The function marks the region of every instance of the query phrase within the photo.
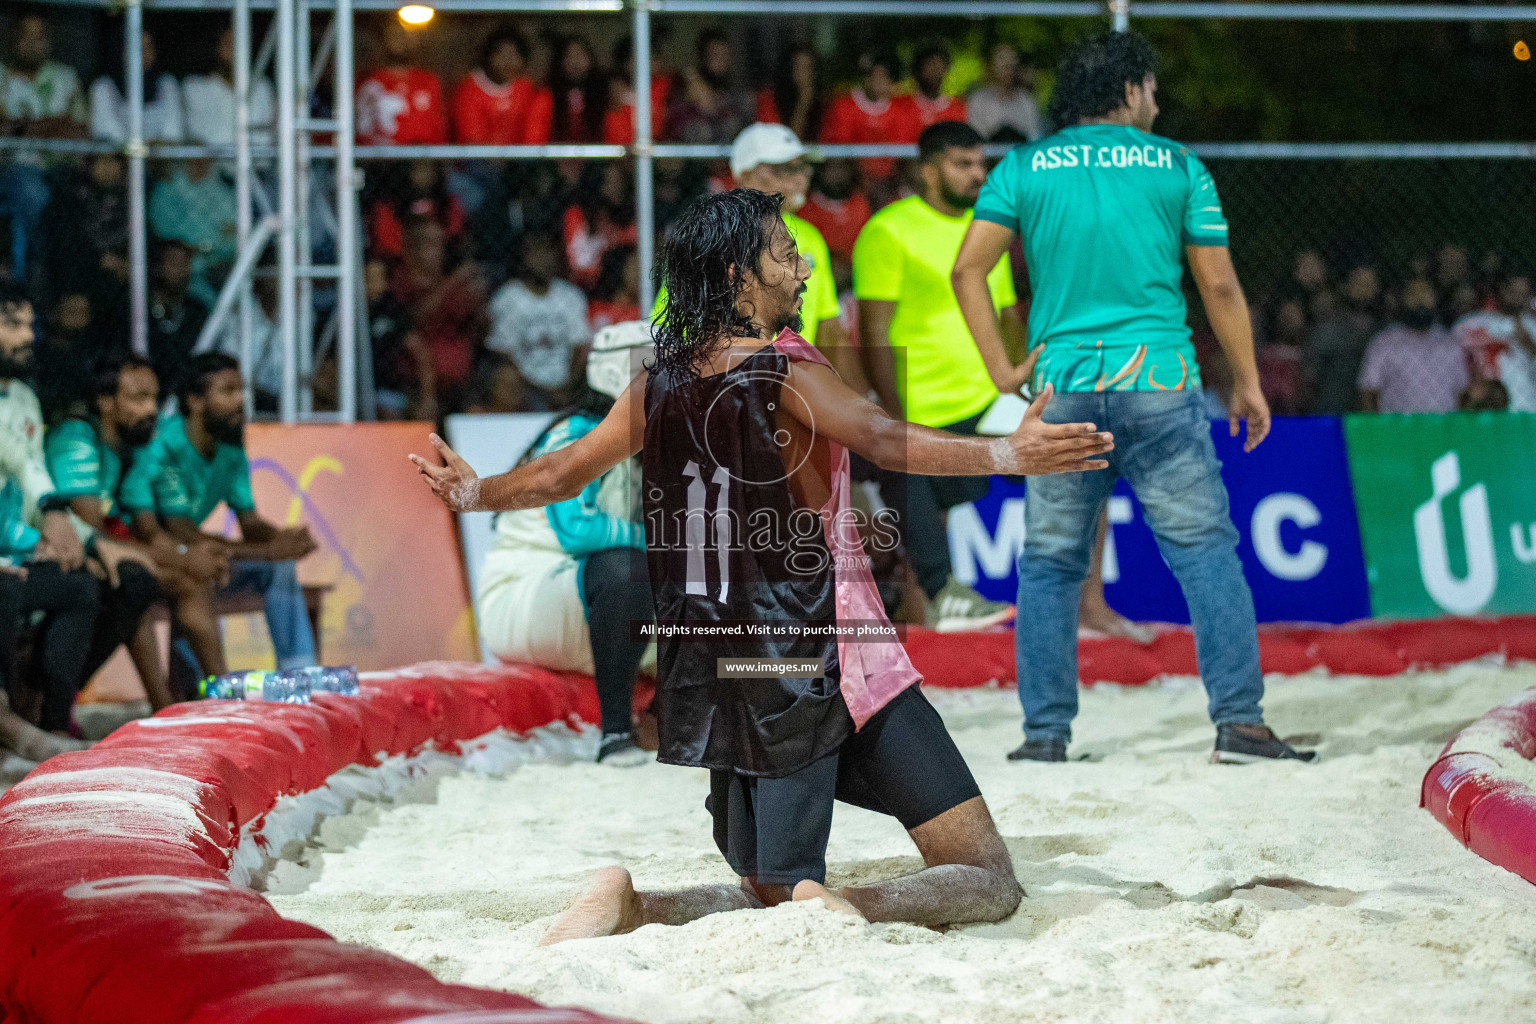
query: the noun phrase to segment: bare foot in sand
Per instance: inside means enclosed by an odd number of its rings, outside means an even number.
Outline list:
[[[644,923],[641,901],[634,888],[630,873],[622,867],[613,866],[599,870],[589,885],[550,926],[538,944],[546,946],[569,940],[622,934],[632,931]]]
[[[89,747],[88,743],[65,736],[54,735],[37,728],[7,709],[0,708],[0,747],[7,748],[26,760],[40,762],[58,754],[83,750]]]
[[[1152,627],[1132,622],[1115,611],[1105,603],[1084,602],[1079,611],[1079,628],[1108,636],[1128,638],[1139,644],[1148,644],[1156,639],[1157,631]]]
[[[846,900],[834,894],[823,885],[808,879],[800,882],[793,888],[792,899],[797,902],[820,898],[828,910],[851,915],[864,921],[864,918],[859,910]]]

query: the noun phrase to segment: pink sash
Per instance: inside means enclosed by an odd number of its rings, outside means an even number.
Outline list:
[[[831,496],[820,511],[827,543],[835,565],[836,614],[839,624],[856,620],[890,627],[880,594],[874,581],[851,506],[849,458],[846,448],[828,438],[832,471]],[[894,639],[873,641],[839,636],[838,642],[841,676],[840,691],[858,729],[900,692],[922,679],[911,662],[903,645]],[[774,341],[775,348],[792,360],[831,365],[827,359],[800,336],[786,329]]]

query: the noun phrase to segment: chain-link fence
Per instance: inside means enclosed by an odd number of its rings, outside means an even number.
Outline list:
[[[1529,375],[1520,353],[1505,357],[1511,339],[1503,335],[1516,320],[1500,310],[1518,306],[1519,279],[1536,267],[1536,161],[1515,159],[1216,159],[1208,160],[1230,223],[1232,255],[1254,306],[1261,367],[1273,402],[1281,411],[1332,413],[1360,410],[1412,412],[1450,411],[1461,406],[1499,405],[1507,397],[1481,386],[1507,375],[1515,378]]]
[[[503,411],[554,406],[566,397],[582,344],[602,325],[640,315],[633,171],[629,160],[412,160],[368,162],[360,202],[373,371],[383,416],[435,416],[462,409]],[[1404,305],[1429,305],[1444,328],[1499,305],[1502,282],[1536,265],[1536,161],[1517,159],[1260,159],[1215,155],[1207,158],[1231,225],[1233,258],[1250,298],[1266,385],[1279,412],[1337,412],[1378,403],[1387,409],[1455,407],[1468,382],[1448,391],[1449,354],[1386,360],[1388,368],[1417,379],[1360,389],[1369,340],[1388,326],[1419,320]],[[124,159],[117,154],[49,155],[12,151],[7,160],[35,171],[49,194],[25,253],[44,333],[81,353],[127,346],[127,210]],[[238,355],[237,308],[207,337],[203,330],[236,257],[237,201],[231,165],[215,159],[152,159],[147,193],[150,355],[168,384],[193,348],[214,346]],[[848,257],[866,196],[842,177],[852,161],[829,161],[813,183],[807,216],[822,223],[841,290],[848,288]],[[280,357],[275,344],[276,289],[270,269],[258,268],[252,289],[252,373],[259,412],[273,410],[280,385]],[[659,232],[693,196],[729,183],[723,160],[669,159],[656,164],[656,207]],[[313,264],[334,258],[328,175],[316,172],[308,225]],[[324,343],[306,374],[318,410],[334,406],[334,364]],[[1215,390],[1222,386],[1220,358],[1194,300],[1191,314]],[[336,291],[317,280],[308,305],[323,342]],[[276,191],[269,168],[257,165],[252,216],[270,213]],[[0,258],[13,263],[12,216],[0,215]],[[565,283],[533,303],[526,282],[548,276]],[[1471,371],[1496,376],[1486,352],[1473,352]],[[1429,296],[1404,297],[1416,278],[1428,282]],[[1027,268],[1018,268],[1022,294],[1027,294]]]

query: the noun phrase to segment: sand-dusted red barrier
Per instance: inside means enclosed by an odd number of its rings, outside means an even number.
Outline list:
[[[1421,803],[1465,845],[1483,858],[1536,883],[1536,764],[1536,687],[1485,713],[1453,739],[1426,773],[1421,787]]]
[[[48,760],[0,800],[0,1021],[30,1024],[588,1024],[609,1019],[585,1011],[547,1009],[516,995],[440,983],[423,969],[378,951],[340,943],[315,927],[282,919],[265,899],[246,885],[244,857],[274,854],[265,823],[284,800],[325,790],[339,773],[421,757],[455,755],[490,736],[517,736],[599,720],[591,678],[530,667],[430,663],[391,672],[365,674],[358,698],[319,695],[310,706],[212,701],[180,705],[120,729],[92,749]],[[1499,738],[1471,753],[1449,749],[1424,780],[1425,805],[1480,855],[1536,881],[1536,798],[1504,765],[1536,753],[1535,690],[1484,719]],[[1495,654],[1536,660],[1536,618],[1368,624],[1340,629],[1264,629],[1261,641],[1265,671],[1295,672],[1321,666],[1340,673],[1388,674]],[[1012,634],[938,634],[912,629],[905,640],[929,685],[960,687],[1013,681]],[[1131,684],[1196,671],[1193,641],[1179,629],[1144,647],[1120,640],[1086,640],[1081,645],[1082,678]]]

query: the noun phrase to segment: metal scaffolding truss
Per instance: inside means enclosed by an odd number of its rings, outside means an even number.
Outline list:
[[[632,145],[458,146],[355,146],[353,14],[395,10],[403,0],[41,0],[55,5],[123,9],[129,121],[127,144],[0,139],[0,149],[41,148],[70,153],[123,152],[129,160],[130,282],[133,345],[142,352],[147,346],[145,175],[147,158],[232,158],[236,169],[239,257],[199,343],[207,346],[231,316],[237,326],[249,398],[253,374],[251,277],[269,245],[277,250],[278,302],[276,333],[282,357],[281,417],[284,422],[324,418],[348,422],[373,414],[371,368],[361,275],[357,161],[426,157],[440,159],[634,159],[639,258],[644,268],[654,261],[654,160],[677,158],[722,158],[729,147],[657,143],[653,138],[650,99],[652,15],[959,17],[1105,18],[1116,31],[1127,30],[1131,18],[1247,20],[1442,22],[1536,22],[1536,6],[1294,2],[1260,3],[1157,0],[786,0],[771,4],[758,0],[438,0],[430,5],[443,12],[502,13],[631,14],[634,45],[635,140]],[[146,145],[143,135],[142,18],[144,11],[229,11],[235,39],[235,146]],[[1312,159],[1536,159],[1536,143],[1362,144],[1192,143],[1191,148],[1205,157]],[[270,60],[275,64],[276,138],[272,144],[253,137],[249,101],[251,84]],[[310,374],[335,344],[340,408],[334,416],[313,411]],[[819,146],[825,156],[914,156],[912,145]],[[332,118],[311,118],[312,98],[328,64],[333,64]],[[334,264],[313,264],[315,216],[336,239]],[[268,38],[252,57],[251,16],[254,11],[273,12]],[[275,160],[277,197],[271,201],[254,169],[257,162]],[[334,290],[327,322],[316,331],[317,281]],[[318,43],[311,36],[312,14],[332,15]],[[652,303],[650,275],[641,274],[641,309]],[[318,144],[321,133],[335,141]]]

